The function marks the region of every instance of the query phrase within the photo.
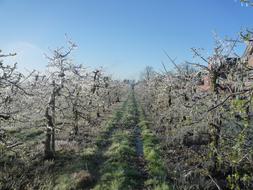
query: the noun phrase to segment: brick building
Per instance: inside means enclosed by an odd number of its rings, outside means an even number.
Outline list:
[[[253,39],[247,42],[247,47],[242,57],[245,61],[248,61],[248,65],[252,67],[253,67]]]

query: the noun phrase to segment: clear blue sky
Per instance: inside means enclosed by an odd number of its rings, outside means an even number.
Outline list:
[[[17,51],[18,55],[15,59],[19,62],[19,68],[30,68],[43,69],[47,63],[43,56],[43,52],[48,52],[48,47],[52,48],[65,45],[65,39],[64,34],[66,33],[76,42],[79,47],[74,54],[73,57],[76,62],[92,68],[102,66],[117,77],[137,77],[141,70],[147,65],[152,66],[158,70],[162,68],[160,63],[163,62],[170,64],[162,50],[164,49],[173,57],[178,57],[178,62],[192,59],[192,55],[189,49],[192,47],[198,47],[205,48],[208,53],[211,53],[213,45],[212,31],[215,31],[222,37],[226,36],[235,37],[241,29],[246,27],[253,28],[253,8],[247,7],[242,7],[238,1],[232,0],[113,0],[19,0],[0,0],[0,16],[1,20],[0,37],[0,48],[4,51]]]

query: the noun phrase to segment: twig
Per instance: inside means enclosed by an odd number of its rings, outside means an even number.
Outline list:
[[[203,69],[209,71],[207,72],[211,72],[211,71],[208,67],[197,63],[192,63],[187,61],[184,63],[188,64],[199,67]]]
[[[208,174],[208,176],[211,180],[216,186],[218,189],[219,190],[223,190],[221,188],[213,178],[212,176]]]
[[[161,61],[161,63],[166,73],[167,75],[168,73],[168,72],[163,61]]]
[[[10,149],[23,144],[22,142],[17,142],[17,143],[10,145],[9,145],[5,148]]]
[[[207,60],[199,53],[198,52],[195,48],[191,48],[191,49],[195,54],[195,55],[199,57],[205,62],[209,64],[209,61]]]
[[[181,72],[182,74],[181,70],[175,62],[175,58],[174,61],[168,54],[165,50],[163,50],[165,54],[169,59],[174,66],[176,67],[180,74]]]
[[[250,90],[245,90],[241,92],[233,93],[229,95],[220,103],[209,109],[208,110],[207,112],[209,112],[224,104],[229,98],[233,96],[242,94],[247,92],[253,89],[248,89]]]

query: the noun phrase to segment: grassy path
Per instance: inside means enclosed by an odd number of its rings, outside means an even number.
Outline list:
[[[133,92],[131,92],[128,98],[124,103],[121,109],[116,112],[114,118],[110,121],[102,134],[98,137],[96,155],[101,159],[94,167],[98,174],[96,176],[97,179],[95,184],[92,189],[95,190],[142,190],[146,189],[163,190],[167,190],[172,189],[166,183],[167,176],[163,161],[161,160],[160,147],[158,141],[149,129],[143,113],[138,105]]]
[[[138,158],[135,143],[135,126],[137,125],[136,110],[133,105],[133,101],[130,95],[124,104],[124,109],[121,110],[120,118],[115,123],[113,130],[107,137],[107,138],[110,143],[103,151],[104,162],[102,164],[100,170],[101,175],[98,184],[93,189],[100,190],[111,190],[138,189],[142,189],[143,183],[142,176],[138,169],[138,164],[137,166]]]
[[[133,92],[132,97],[135,107],[138,111],[135,113],[138,113],[138,121],[137,130],[138,138],[140,138],[141,148],[140,153],[140,157],[143,163],[142,166],[143,166],[142,170],[144,171],[147,176],[145,179],[143,189],[158,190],[172,190],[173,188],[168,184],[167,179],[167,173],[166,169],[165,164],[162,158],[161,149],[160,143],[149,127],[149,122],[147,121],[143,111],[141,107],[138,103],[135,97],[134,93]]]

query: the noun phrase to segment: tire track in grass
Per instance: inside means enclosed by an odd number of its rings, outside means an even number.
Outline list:
[[[128,100],[125,100],[121,107],[116,109],[111,119],[105,123],[105,127],[103,129],[97,137],[96,141],[96,145],[93,147],[88,148],[84,149],[83,154],[84,159],[86,160],[86,164],[88,169],[92,174],[94,177],[94,182],[91,186],[87,187],[83,187],[83,189],[92,189],[98,182],[102,175],[100,171],[101,166],[103,165],[106,159],[104,155],[104,152],[108,149],[111,144],[112,143],[110,138],[113,133],[115,129],[117,124],[119,123],[122,118],[123,114],[125,111],[127,103]]]
[[[110,138],[111,143],[108,149],[104,152],[104,156],[106,159],[102,166],[100,170],[101,176],[100,180],[96,186],[95,186],[94,190],[136,190],[143,189],[144,182],[142,174],[139,170],[138,163],[138,156],[136,146],[136,135],[134,129],[138,122],[138,118],[137,111],[132,94],[131,92],[127,101],[127,107],[121,119],[121,121],[116,124],[112,134]]]
[[[140,132],[141,138],[142,150],[139,152],[142,153],[143,151],[143,160],[145,169],[143,168],[144,171],[148,173],[147,176],[146,180],[145,180],[143,189],[154,190],[173,190],[172,186],[168,183],[168,179],[165,163],[162,158],[161,153],[161,147],[157,138],[152,132],[149,128],[149,126],[144,114],[144,113],[140,106],[138,106],[135,98],[134,96],[134,100],[139,114],[139,123],[137,127],[139,132]]]
[[[100,178],[93,190],[167,190],[172,190],[172,188],[168,182],[166,168],[161,156],[161,147],[158,140],[149,128],[146,119],[142,110],[137,103],[134,92],[131,92],[128,99],[125,103],[125,108],[123,112],[121,112],[121,116],[113,126],[108,137],[110,142],[104,150],[102,156],[104,160],[100,168]]]
[[[148,179],[148,173],[146,169],[146,163],[144,157],[143,143],[141,133],[140,127],[138,126],[140,117],[140,115],[137,102],[135,97],[134,90],[131,95],[132,97],[132,102],[133,110],[135,117],[135,127],[134,131],[135,139],[135,143],[137,156],[137,160],[136,162],[138,167],[138,171],[139,171],[141,175],[141,180],[140,178],[141,184],[141,188],[139,189],[146,189],[145,186],[144,182]]]

